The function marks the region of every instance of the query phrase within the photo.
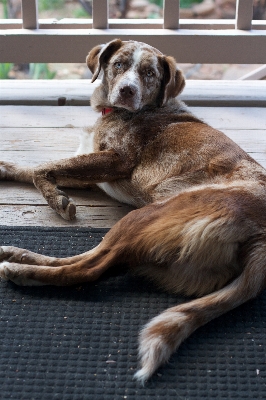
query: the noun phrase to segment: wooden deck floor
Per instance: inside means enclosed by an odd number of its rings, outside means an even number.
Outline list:
[[[68,106],[62,107],[44,106],[0,105],[0,160],[19,163],[23,165],[36,165],[46,161],[72,156],[78,146],[79,134],[83,127],[92,125],[98,116],[89,106]],[[74,199],[77,205],[77,219],[72,222],[65,221],[51,210],[36,189],[30,185],[1,181],[0,186],[0,225],[24,225],[47,226],[77,226],[110,227],[131,209],[109,198],[97,190],[67,190],[68,194]],[[256,160],[266,167],[266,109],[262,107],[191,107],[192,111],[199,117],[225,133],[234,140]]]

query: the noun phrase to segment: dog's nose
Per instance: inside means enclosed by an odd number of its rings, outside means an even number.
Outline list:
[[[120,89],[120,94],[124,97],[132,97],[134,96],[136,91],[135,90],[134,88],[128,85],[126,86],[125,86],[121,88]]]

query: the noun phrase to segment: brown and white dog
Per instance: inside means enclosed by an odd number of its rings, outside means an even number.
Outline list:
[[[134,375],[141,381],[147,380],[162,363],[166,362],[182,341],[200,326],[254,297],[265,288],[266,262],[266,171],[239,147],[222,133],[212,128],[190,113],[184,104],[175,99],[184,87],[184,79],[173,58],[164,55],[149,45],[133,41],[124,42],[118,39],[92,49],[87,58],[87,64],[93,74],[93,82],[103,70],[102,82],[92,95],[91,102],[93,109],[104,113],[84,139],[75,157],[33,168],[20,168],[13,164],[0,163],[0,178],[34,183],[52,208],[64,218],[70,219],[74,218],[76,210],[73,200],[56,187],[84,187],[95,183],[112,197],[137,207],[114,226],[97,247],[83,254],[68,258],[58,259],[40,255],[18,248],[2,246],[0,254],[0,276],[21,285],[71,285],[87,281],[94,281],[105,271],[116,263],[128,264],[133,270],[151,279],[166,290],[199,298],[167,310],[153,319],[145,326],[140,335],[139,354],[142,368]]]

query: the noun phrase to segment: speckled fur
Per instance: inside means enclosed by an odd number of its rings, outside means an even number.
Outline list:
[[[126,263],[133,271],[151,279],[166,290],[200,298],[167,310],[149,322],[141,332],[139,350],[141,368],[134,377],[143,382],[147,380],[162,363],[167,361],[183,340],[201,325],[254,297],[266,287],[266,172],[262,167],[226,136],[197,118],[176,97],[184,88],[184,79],[177,67],[174,59],[143,43],[116,39],[109,43],[97,46],[88,54],[87,63],[93,74],[94,81],[103,70],[102,82],[92,95],[91,103],[96,112],[106,108],[113,108],[111,112],[99,118],[95,125],[86,132],[75,157],[44,165],[37,168],[20,168],[14,164],[0,163],[0,179],[10,179],[27,182],[33,181],[53,209],[66,219],[74,219],[76,210],[73,200],[68,198],[57,186],[85,187],[95,183],[112,197],[137,207],[114,226],[95,249],[74,257],[58,259],[43,256],[15,247],[0,247],[0,276],[22,285],[38,285],[42,284],[69,285],[97,279],[102,273],[116,263]]]

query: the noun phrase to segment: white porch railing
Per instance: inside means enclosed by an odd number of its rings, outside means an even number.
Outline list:
[[[120,20],[108,19],[108,0],[93,0],[93,19],[81,19],[46,20],[38,19],[37,0],[22,0],[22,20],[0,20],[0,62],[14,62],[18,63],[39,62],[83,62],[89,49],[97,44],[106,42],[118,37],[124,40],[133,39],[146,42],[167,54],[172,55],[181,63],[237,63],[266,64],[266,21],[252,21],[252,14],[253,0],[237,0],[236,20],[185,20],[179,19],[179,0],[164,0],[164,18],[159,20]]]

